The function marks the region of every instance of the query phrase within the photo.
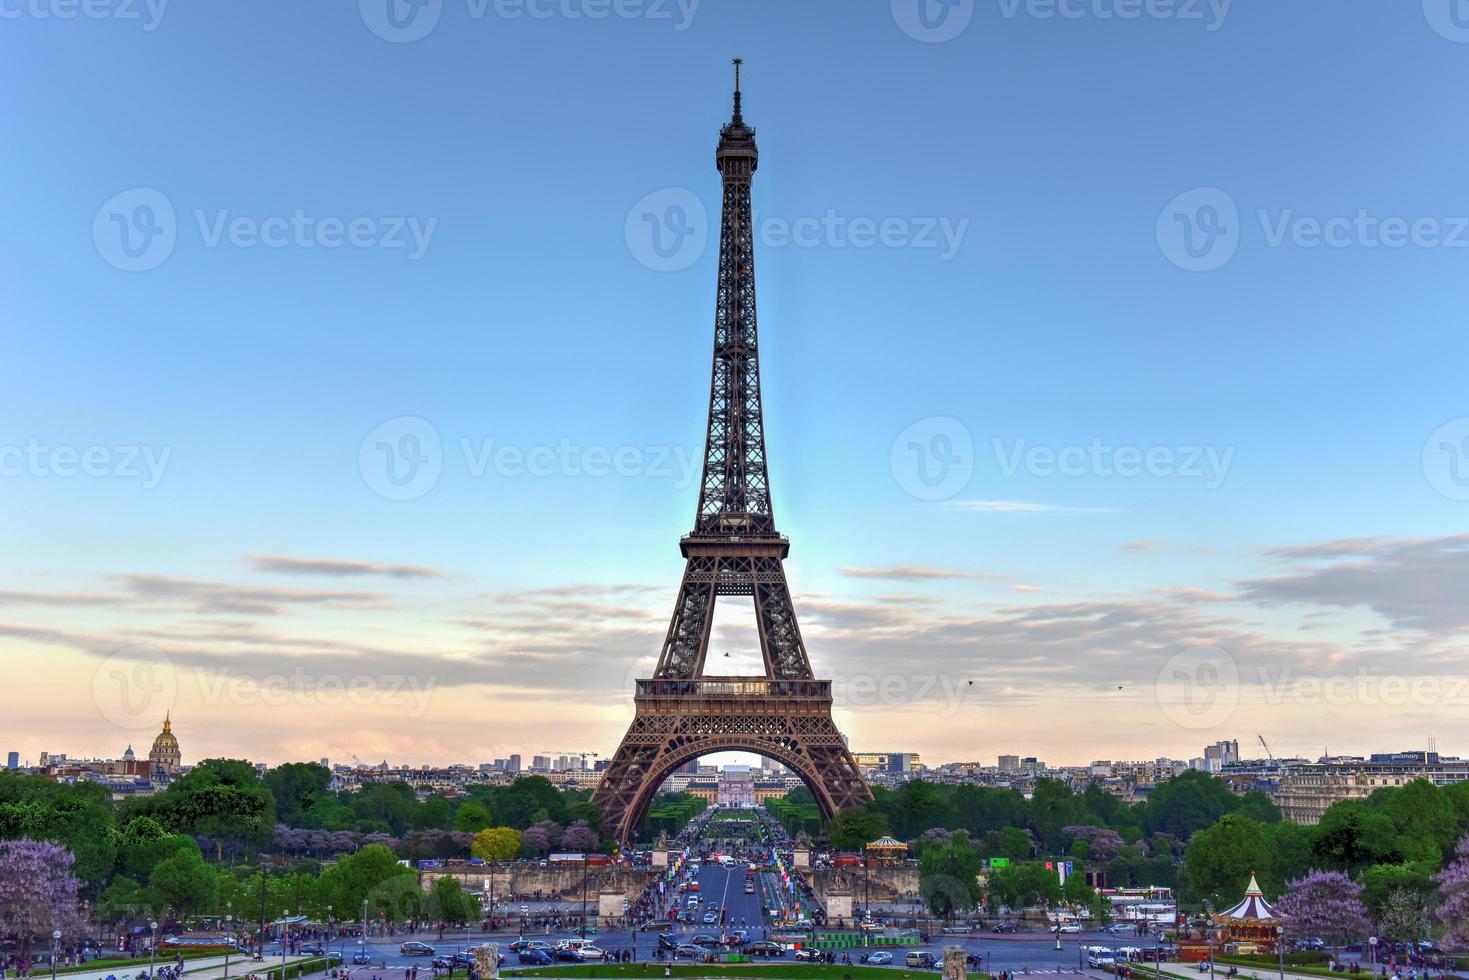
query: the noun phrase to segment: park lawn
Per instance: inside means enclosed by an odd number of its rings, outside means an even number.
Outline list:
[[[761,964],[744,963],[740,964],[679,964],[673,966],[673,977],[764,978],[771,980],[893,980],[932,980],[938,975],[933,971],[919,971],[855,965],[788,963]],[[516,977],[617,978],[624,977],[657,979],[663,976],[663,964],[646,962],[630,964],[587,964],[502,970],[502,975]],[[987,973],[969,973],[970,980],[989,980]]]
[[[150,957],[117,958],[99,957],[85,963],[59,967],[55,970],[58,975],[79,972],[94,972],[102,970],[111,970],[115,968],[136,966],[147,967],[150,962]],[[225,953],[216,951],[191,951],[183,954],[183,958],[186,962],[193,959],[219,958],[223,959]],[[154,960],[157,965],[170,965],[176,961],[176,952],[162,949]],[[242,954],[237,952],[230,955],[238,959]],[[34,966],[32,972],[37,973]],[[49,975],[49,967],[45,972]]]

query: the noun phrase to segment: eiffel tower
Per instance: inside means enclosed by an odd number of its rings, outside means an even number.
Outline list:
[[[740,60],[736,59],[732,120],[722,127],[715,157],[723,188],[712,379],[704,463],[694,529],[679,542],[686,567],[654,677],[636,681],[635,718],[594,793],[606,830],[625,843],[632,839],[661,783],[679,767],[700,756],[721,751],[745,751],[778,760],[797,773],[811,791],[824,818],[873,797],[833,720],[831,681],[815,679],[804,647],[783,566],[790,542],[776,530],[768,480],[758,366],[751,188],[758,160],[754,129],[742,119]],[[712,676],[704,673],[714,608],[718,596],[752,596],[765,673],[754,677]]]

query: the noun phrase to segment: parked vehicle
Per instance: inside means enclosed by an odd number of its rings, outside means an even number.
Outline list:
[[[580,949],[570,948],[558,948],[555,953],[555,958],[557,962],[567,962],[578,963],[583,962],[587,959],[583,954]]]
[[[681,944],[675,949],[674,954],[676,958],[702,959],[707,954],[706,950],[699,946],[687,944]]]
[[[400,944],[400,954],[407,956],[433,956],[436,952],[434,948],[422,942],[416,941],[410,941]]]
[[[746,953],[753,957],[779,958],[785,955],[786,950],[774,942],[756,942],[747,947]]]
[[[933,969],[937,961],[933,953],[926,951],[909,951],[905,957],[905,965],[910,968]]]
[[[551,956],[543,949],[527,949],[518,953],[518,960],[521,965],[538,966],[549,966],[553,964]]]

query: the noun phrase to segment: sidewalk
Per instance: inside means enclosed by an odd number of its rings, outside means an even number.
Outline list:
[[[133,980],[141,973],[148,972],[148,964],[118,965],[107,966],[103,965],[94,970],[85,970],[59,973],[56,980],[105,980],[109,976],[114,976],[118,980]],[[223,980],[226,960],[224,956],[184,960],[184,971],[189,980]],[[232,955],[228,958],[230,978],[240,977],[253,971],[260,972],[267,968],[280,966],[280,957],[268,958],[262,962],[253,962],[248,955]],[[50,980],[50,972],[32,969],[32,980]],[[176,962],[171,957],[161,957],[156,962],[156,967],[171,966]],[[314,957],[287,957],[287,965]]]

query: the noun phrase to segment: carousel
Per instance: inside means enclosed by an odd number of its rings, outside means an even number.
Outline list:
[[[1214,915],[1214,924],[1218,932],[1218,942],[1228,947],[1230,953],[1243,954],[1262,952],[1274,952],[1279,938],[1278,928],[1283,925],[1283,920],[1266,899],[1253,872],[1242,901],[1229,909]]]

